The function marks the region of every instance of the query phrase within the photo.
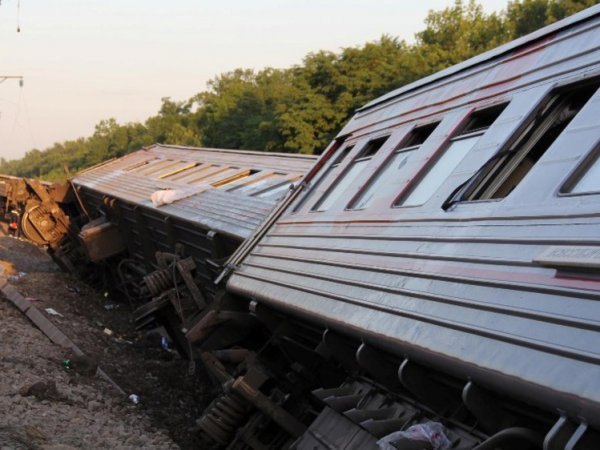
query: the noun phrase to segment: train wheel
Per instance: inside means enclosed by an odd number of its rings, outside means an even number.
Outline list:
[[[28,206],[21,219],[21,231],[26,238],[39,245],[48,245],[56,243],[62,237],[64,233],[61,226],[57,222],[51,214],[47,212],[41,203],[36,203]]]

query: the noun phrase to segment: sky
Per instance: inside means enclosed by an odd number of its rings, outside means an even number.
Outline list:
[[[301,63],[304,56],[311,52],[361,45],[387,34],[409,40],[424,27],[423,22],[429,10],[438,10],[453,4],[453,0],[212,0],[19,0],[4,0],[0,0],[0,76],[21,75],[25,80],[22,88],[17,80],[8,79],[0,83],[0,158],[17,159],[33,148],[44,149],[57,142],[90,135],[100,120],[114,117],[120,123],[144,120],[158,111],[162,96],[184,101],[206,88],[206,83],[216,75],[239,67],[259,69],[266,67],[284,68]],[[480,0],[487,12],[503,9],[508,0]]]

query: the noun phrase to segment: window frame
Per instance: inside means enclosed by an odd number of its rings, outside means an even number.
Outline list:
[[[539,161],[554,144],[571,124],[595,94],[600,88],[597,78],[592,80],[574,81],[554,84],[541,101],[523,122],[519,130],[515,131],[509,140],[486,161],[474,175],[452,193],[444,203],[443,209],[448,210],[450,206],[482,203],[501,202],[511,195],[512,191],[500,198],[471,198],[477,195],[481,195],[490,190],[492,195],[498,192],[527,156],[540,141],[555,122],[551,119],[558,117],[564,109],[559,109],[544,117],[557,103],[563,102],[568,94],[588,86],[593,89],[595,84],[596,89],[587,100],[569,121],[563,129],[548,146],[527,172],[512,189],[514,190],[523,182]],[[502,180],[493,184],[497,187],[492,189],[493,185],[489,185],[482,193],[476,193],[479,187],[488,183],[489,177],[497,176],[504,173]],[[523,147],[515,152],[517,156],[510,162],[511,166],[510,170],[506,167],[502,168],[503,161],[512,154],[511,149],[523,144]],[[582,195],[562,192],[565,185],[572,181],[570,174],[566,182],[562,183],[556,192],[559,196]],[[477,173],[486,165],[503,153],[505,154],[482,174]],[[536,125],[536,120],[541,120],[537,129],[532,132]]]
[[[600,187],[597,191],[577,192],[573,192],[571,191],[586,174],[593,165],[600,162],[600,139],[592,146],[592,150],[582,157],[581,161],[578,162],[574,169],[572,169],[566,177],[564,182],[560,186],[557,193],[557,196],[566,198],[596,195],[600,195]]]
[[[326,179],[347,158],[360,140],[357,138],[351,137],[353,138],[337,143],[338,148],[334,149],[332,154],[325,163],[323,167],[318,171],[313,182],[307,184],[305,192],[300,197],[291,212],[291,214],[297,214],[308,204],[313,201],[312,196],[318,192],[317,190]],[[312,206],[307,209],[309,213],[314,212]]]
[[[275,184],[277,184],[288,176],[286,173],[281,172],[251,169],[251,172],[249,176],[241,179],[234,185],[227,188],[226,191],[251,196],[258,192],[269,188]]]
[[[427,200],[419,204],[413,204],[407,205],[403,204],[420,185],[423,181],[450,149],[453,143],[478,136],[480,140],[492,127],[506,109],[512,100],[504,98],[498,102],[471,109],[463,118],[461,122],[456,129],[458,130],[455,135],[448,139],[435,151],[433,155],[421,169],[423,173],[418,173],[401,192],[397,195],[392,204],[392,208],[417,208],[421,207],[431,200],[435,193],[444,183],[464,158],[466,158],[479,141],[475,142],[468,152],[458,163]],[[491,123],[486,127],[481,127],[471,130],[468,129],[474,122],[474,116],[479,113],[491,110],[496,108],[500,108],[500,110]]]
[[[298,174],[294,176],[288,176],[276,183],[266,188],[259,190],[248,195],[248,196],[256,198],[268,198],[272,197],[274,192],[280,191],[284,194],[292,189],[293,183],[301,178]],[[281,189],[285,187],[287,189]]]
[[[395,147],[384,159],[374,172],[370,176],[361,188],[350,200],[346,205],[345,210],[350,211],[362,211],[370,207],[370,204],[360,207],[354,207],[368,191],[371,187],[387,169],[396,155],[403,153],[413,152],[418,150],[424,145],[440,124],[442,119],[436,120],[421,124],[416,124],[408,129],[400,141]],[[429,127],[433,128],[422,141],[415,143],[410,143],[415,139],[416,131]],[[403,145],[411,144],[407,146]]]
[[[323,177],[332,172],[336,168],[341,166],[345,162],[343,169],[332,181],[316,202],[310,208],[309,213],[323,213],[330,209],[321,209],[322,206],[344,177],[348,175],[352,168],[357,163],[367,162],[373,159],[376,155],[385,145],[392,136],[392,130],[385,130],[387,131],[378,133],[371,137],[359,148],[356,156],[349,161],[346,160],[355,149],[360,140],[353,141],[353,143],[343,147],[343,149],[352,145],[351,150],[336,164],[337,158],[334,158],[334,162],[328,168]],[[371,154],[364,156],[370,149],[371,143],[379,140],[383,141],[376,151]],[[346,202],[343,210],[347,209],[348,202]],[[317,182],[320,183],[321,179]]]
[[[418,181],[405,192],[398,196],[394,201],[393,208],[412,208],[421,207],[427,203],[433,196],[437,190],[442,186],[445,181],[468,154],[468,153],[463,157],[435,191],[434,190],[429,198],[421,203],[415,204],[403,204],[412,194],[421,184],[437,164],[446,154],[455,142],[457,142],[477,137],[481,138],[489,128],[474,131],[470,133],[460,134],[449,139],[444,145],[444,149],[432,164],[430,164],[424,174],[420,176]],[[477,143],[477,140],[469,150],[469,153]]]

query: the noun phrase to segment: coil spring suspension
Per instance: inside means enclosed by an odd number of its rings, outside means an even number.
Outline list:
[[[251,408],[247,401],[237,394],[233,392],[225,392],[211,402],[203,416],[197,422],[199,427],[214,440],[223,445],[229,443],[234,436],[236,431],[242,423],[245,417]]]
[[[143,277],[143,280],[147,288],[149,294],[153,297],[157,296],[166,290],[174,286],[174,280],[173,271],[171,267],[155,271]]]

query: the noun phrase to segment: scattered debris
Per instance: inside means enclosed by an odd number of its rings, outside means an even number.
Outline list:
[[[49,380],[47,381],[39,381],[32,384],[26,385],[20,388],[19,392],[21,396],[25,397],[29,396],[33,396],[40,400],[57,400],[61,398],[58,392],[56,385],[54,381]]]
[[[135,394],[132,394],[128,397],[131,402],[135,405],[139,404],[139,396]]]
[[[161,346],[164,350],[169,351],[169,342],[167,338],[163,336],[161,338]]]
[[[7,279],[10,281],[17,281],[23,277],[27,275],[27,273],[21,271],[15,274],[9,275],[8,275]]]
[[[119,305],[117,304],[109,304],[111,303],[104,305],[103,308],[108,311],[113,310],[119,308]]]
[[[114,341],[120,344],[126,344],[131,345],[135,344],[131,341],[126,339],[124,339],[120,337],[116,337],[115,336]]]
[[[104,304],[119,304],[111,295],[106,301],[103,291],[98,292],[58,270],[50,258],[30,243],[0,237],[0,261],[5,260],[14,264],[13,270],[4,274],[26,271],[27,275],[16,284],[8,283],[7,291],[18,289],[22,295],[16,300],[34,297],[37,302],[24,302],[28,311],[32,307],[39,308],[39,314],[26,317],[21,310],[13,308],[13,300],[0,302],[0,447],[74,450],[78,448],[115,448],[182,449],[207,448],[203,439],[194,428],[195,421],[210,400],[206,387],[209,380],[187,377],[187,361],[173,357],[174,351],[162,350],[160,336],[152,347],[145,344],[145,332],[132,331],[130,322],[121,305],[116,312],[103,309]],[[19,387],[41,380],[54,380],[62,399],[57,401],[43,400],[19,395]],[[2,427],[23,430],[24,425],[32,425],[47,433],[49,442],[35,444],[32,439],[19,441],[6,436]],[[85,362],[78,361],[79,350],[102,364],[94,377],[92,363],[87,373]],[[65,316],[59,323],[43,310],[50,306]],[[138,397],[139,405],[134,405],[128,397],[133,391]],[[55,339],[59,328],[69,335],[63,339]],[[102,337],[104,327],[114,332],[108,339]],[[45,327],[41,320],[54,323],[54,328]],[[47,330],[40,333],[29,320]],[[79,348],[69,351],[73,343],[68,338],[74,339]],[[24,356],[23,348],[36,349]],[[165,434],[170,432],[179,447]],[[47,332],[52,336],[50,341],[43,335]],[[32,445],[28,448],[21,441]]]
[[[104,328],[103,332],[105,332],[103,333],[109,336],[112,336],[113,335],[113,331],[108,328]]]
[[[98,362],[94,359],[88,356],[84,355],[75,355],[63,360],[63,366],[65,370],[74,372],[80,375],[85,376],[92,377],[96,375],[98,368]]]
[[[167,434],[167,428],[174,426],[169,420],[160,422],[148,415],[146,410],[131,404],[127,399],[128,395],[112,389],[100,378],[74,379],[71,373],[62,370],[61,365],[64,350],[50,341],[16,308],[6,300],[0,298],[0,426],[0,449],[61,450],[74,450],[84,448],[108,449],[113,448],[142,448],[150,450],[168,450],[179,448]],[[148,389],[138,373],[135,366],[127,369],[141,389]],[[71,321],[68,309],[53,304],[69,318],[69,331],[73,332],[76,321]],[[49,289],[45,285],[35,295],[47,302]],[[91,342],[99,336],[89,333],[81,335]],[[174,415],[174,406],[169,411],[169,418],[181,420]],[[183,444],[183,448],[203,448],[200,446]],[[64,284],[47,284],[47,286],[57,286],[64,291]],[[127,360],[129,356],[119,352],[121,360]],[[67,299],[63,294],[60,298],[66,306]],[[102,357],[108,359],[112,356],[103,352]],[[140,358],[137,364],[144,364],[144,360]],[[0,239],[0,246],[7,242]],[[35,385],[39,380],[46,383]],[[127,392],[137,391],[130,387]]]
[[[79,294],[80,292],[81,294],[81,290],[77,287],[66,286],[67,290],[73,293]]]
[[[46,308],[45,310],[47,314],[54,316],[65,317],[60,313],[55,310],[56,309],[51,308]]]
[[[394,432],[378,440],[377,444],[380,450],[394,450],[400,448],[412,448],[436,450],[446,450],[451,448],[451,443],[446,435],[444,426],[438,422],[429,421],[411,426],[407,430]]]

